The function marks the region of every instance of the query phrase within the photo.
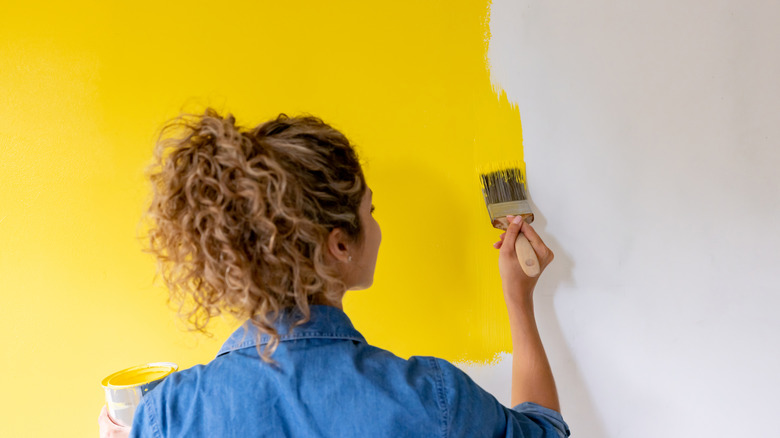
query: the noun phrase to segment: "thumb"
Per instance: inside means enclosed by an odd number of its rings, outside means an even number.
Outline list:
[[[500,252],[504,254],[515,254],[515,247],[514,243],[517,239],[521,229],[523,217],[520,215],[516,216],[507,216],[509,223],[503,242]]]

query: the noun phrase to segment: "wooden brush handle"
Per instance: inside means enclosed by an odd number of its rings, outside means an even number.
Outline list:
[[[515,247],[518,259],[519,262],[525,274],[532,278],[540,275],[540,266],[536,254],[527,238],[522,233],[518,235],[515,243]]]

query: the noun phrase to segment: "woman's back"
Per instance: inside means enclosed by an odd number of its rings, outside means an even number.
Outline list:
[[[504,407],[448,362],[430,357],[414,357],[406,360],[368,344],[341,310],[330,306],[312,306],[312,321],[291,331],[283,318],[277,323],[283,338],[273,356],[275,365],[263,362],[259,357],[257,345],[267,341],[268,337],[259,337],[252,324],[247,324],[232,335],[212,362],[171,375],[145,398],[136,415],[132,436],[176,437],[245,437],[249,436],[288,437],[359,437],[542,436],[559,437],[552,424],[560,420],[559,414],[534,405],[521,406],[522,413]]]

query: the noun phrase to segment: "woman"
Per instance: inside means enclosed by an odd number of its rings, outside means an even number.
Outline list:
[[[154,195],[149,212],[152,223],[149,248],[159,259],[161,272],[176,302],[194,304],[181,312],[196,328],[203,329],[210,317],[225,311],[248,321],[226,341],[213,362],[172,374],[143,399],[130,430],[114,425],[103,411],[99,419],[102,436],[200,437],[265,436],[325,437],[484,436],[545,437],[569,436],[568,428],[561,418],[554,380],[534,321],[532,292],[538,279],[526,277],[519,265],[513,243],[520,232],[533,244],[543,270],[554,257],[530,225],[516,217],[495,247],[499,249],[499,266],[509,315],[514,350],[511,409],[506,408],[450,363],[431,357],[400,358],[366,343],[341,308],[345,291],[370,287],[381,239],[380,227],[373,217],[372,192],[367,185],[357,155],[345,136],[315,117],[290,118],[284,115],[247,131],[235,126],[233,117],[221,118],[213,109],[200,116],[183,116],[165,129],[157,146],[155,168],[151,175]]]

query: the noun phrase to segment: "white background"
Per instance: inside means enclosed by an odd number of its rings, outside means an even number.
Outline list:
[[[780,410],[780,249],[780,2],[667,0],[650,2],[493,0],[489,56],[493,81],[519,105],[524,131],[525,160],[538,229],[557,256],[537,288],[538,321],[557,380],[564,416],[576,437],[723,437],[780,436],[775,422]],[[509,405],[510,355],[504,361],[493,367],[469,368],[469,374]]]

